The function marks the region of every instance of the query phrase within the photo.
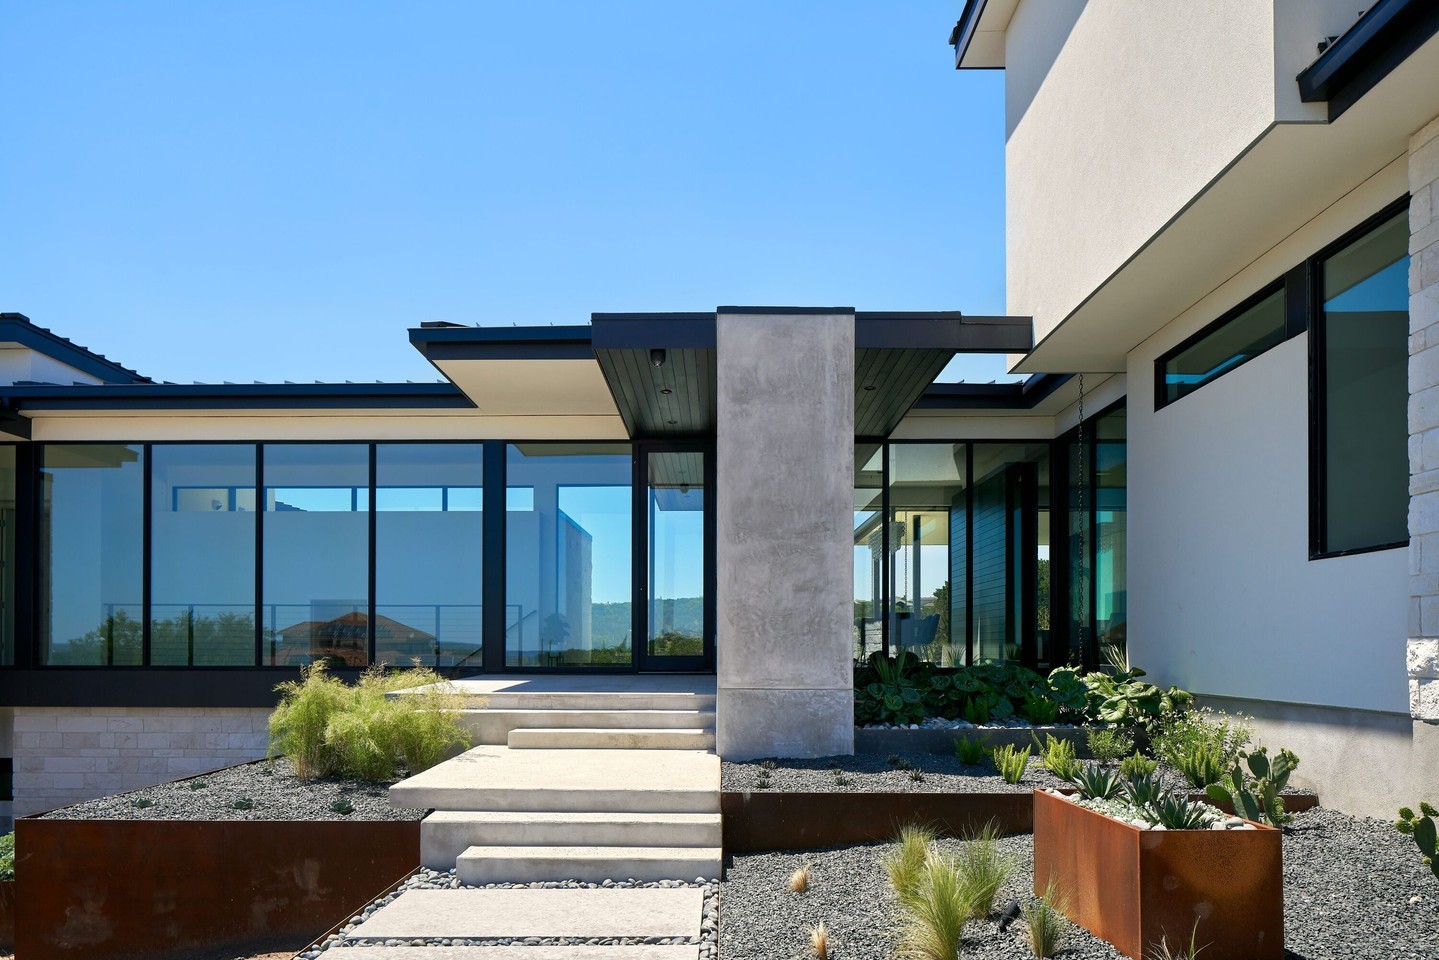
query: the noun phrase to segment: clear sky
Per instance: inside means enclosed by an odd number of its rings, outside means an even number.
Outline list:
[[[955,70],[947,37],[962,5],[958,0],[728,0],[724,2],[262,2],[0,0],[0,310],[12,310],[159,380],[433,380],[438,375],[407,344],[405,329],[427,319],[510,325],[586,323],[591,311],[707,310],[721,304],[786,304],[1004,312],[1002,75]],[[999,358],[969,358],[956,373],[971,380],[1003,377]]]

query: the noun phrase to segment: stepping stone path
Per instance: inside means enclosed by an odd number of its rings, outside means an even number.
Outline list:
[[[433,811],[421,824],[423,874],[306,955],[367,960],[712,960],[717,951],[717,906],[713,899],[721,869],[720,762],[713,752],[714,683],[704,678],[625,678],[596,684],[540,677],[532,680],[457,681],[471,698],[461,715],[477,746],[390,788],[392,805]]]

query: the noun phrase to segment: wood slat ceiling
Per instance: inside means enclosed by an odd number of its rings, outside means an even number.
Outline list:
[[[861,348],[856,350],[855,375],[855,436],[882,437],[890,434],[928,386],[955,355],[953,350],[922,348]]]
[[[716,428],[716,359],[714,350],[697,348],[667,349],[665,363],[658,367],[651,365],[649,349],[619,348],[596,348],[595,353],[631,438],[675,438],[713,435]]]

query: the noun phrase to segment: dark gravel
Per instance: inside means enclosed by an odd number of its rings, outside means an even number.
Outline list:
[[[292,764],[285,757],[231,767],[196,777],[91,800],[42,815],[46,819],[121,820],[421,820],[427,811],[391,808],[388,798],[389,781],[380,783],[328,778],[305,781],[295,777]],[[354,809],[346,815],[331,808],[339,801],[348,801]],[[235,802],[249,799],[250,809],[236,808]]]
[[[1411,840],[1396,833],[1388,822],[1353,817],[1320,808],[1297,815],[1284,840],[1286,937],[1290,960],[1434,960],[1439,954],[1439,884],[1423,866]],[[807,927],[823,921],[830,927],[831,957],[882,960],[893,956],[898,910],[878,860],[884,844],[865,844],[826,850],[736,855],[722,884],[721,955],[726,960],[804,956]],[[1000,935],[994,922],[981,921],[967,928],[963,957],[1023,959],[1031,954],[1015,933]],[[1032,883],[1032,837],[1008,837],[1000,842],[1020,863],[1001,900],[1027,897]],[[1120,956],[1112,947],[1073,927],[1062,957],[1087,960]],[[813,867],[808,892],[797,896],[787,891],[788,875],[806,863]]]
[[[764,759],[722,763],[722,790],[729,792],[747,791],[877,793],[881,792],[974,793],[1027,792],[1033,789],[1071,786],[1046,770],[1035,756],[1030,758],[1024,778],[1016,785],[1007,784],[990,765],[966,766],[953,756],[929,753],[872,754],[864,753],[804,760],[792,759]],[[1191,789],[1180,774],[1161,763],[1158,773],[1171,788],[1185,792]],[[1288,788],[1286,794],[1306,793]]]

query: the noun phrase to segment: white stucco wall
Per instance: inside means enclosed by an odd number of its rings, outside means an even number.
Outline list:
[[[1045,336],[1278,122],[1322,122],[1324,106],[1300,103],[1294,77],[1316,54],[1316,41],[1351,24],[1357,8],[1340,0],[1209,0],[1203,3],[1155,3],[1150,0],[1113,0],[1086,4],[1073,0],[1024,0],[1013,14],[1006,37],[1008,312],[1034,316],[1037,339]]]

